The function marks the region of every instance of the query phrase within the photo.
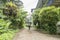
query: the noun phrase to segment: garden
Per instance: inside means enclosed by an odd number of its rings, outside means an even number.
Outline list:
[[[23,6],[18,7],[16,4],[13,3],[12,1],[11,2],[7,2],[5,0],[3,0],[3,2],[4,4],[2,4],[3,6],[1,6],[1,8],[0,8],[0,40],[13,40],[13,37],[15,36],[17,32],[20,31],[22,28],[26,27],[26,21],[27,19],[26,18],[27,17],[27,12],[26,11],[25,12],[23,8],[24,8]],[[42,31],[48,33],[48,34],[57,34],[57,26],[56,26],[57,22],[60,22],[60,7],[55,7],[55,6],[48,6],[48,7],[38,8],[38,9],[34,10],[34,12],[32,13],[32,17],[33,17],[33,28],[37,28],[35,29],[36,30],[36,29],[40,31]],[[28,31],[26,31],[29,34]],[[38,33],[38,32],[35,32],[35,33]],[[31,18],[30,20],[32,20]],[[34,31],[32,31],[34,33]],[[26,35],[28,35],[25,33]],[[30,26],[32,26],[30,25]],[[28,22],[28,21],[27,21]],[[28,23],[27,24],[28,24]],[[24,33],[24,32],[23,32]]]

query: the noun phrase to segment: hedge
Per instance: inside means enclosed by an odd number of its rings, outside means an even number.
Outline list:
[[[41,9],[37,11],[37,9],[33,14],[33,19],[34,17],[33,23],[36,24],[38,23],[38,26],[35,28],[40,29],[41,29],[48,32],[48,33],[52,34],[56,34],[57,29],[55,28],[57,28],[56,25],[57,22],[60,21],[60,7],[57,8],[53,6],[49,6],[51,7],[47,7],[41,8]],[[37,12],[37,13],[36,14],[36,12]],[[36,20],[37,20],[37,21],[36,22]]]

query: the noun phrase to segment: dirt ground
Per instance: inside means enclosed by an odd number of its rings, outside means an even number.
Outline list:
[[[21,29],[21,31],[17,33],[13,39],[14,40],[60,40],[60,38],[55,36],[50,35],[41,33],[34,30],[23,29],[22,31]]]

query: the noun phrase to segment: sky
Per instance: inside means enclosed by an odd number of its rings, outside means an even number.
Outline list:
[[[36,7],[38,0],[20,0],[24,3],[23,6],[24,4],[24,9],[29,12],[31,12],[31,9]]]

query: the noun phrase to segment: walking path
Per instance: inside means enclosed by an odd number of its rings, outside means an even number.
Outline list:
[[[46,34],[41,33],[34,30],[30,30],[30,31],[27,29],[23,29],[23,30],[16,34],[13,40],[60,40],[60,38],[56,37]]]

